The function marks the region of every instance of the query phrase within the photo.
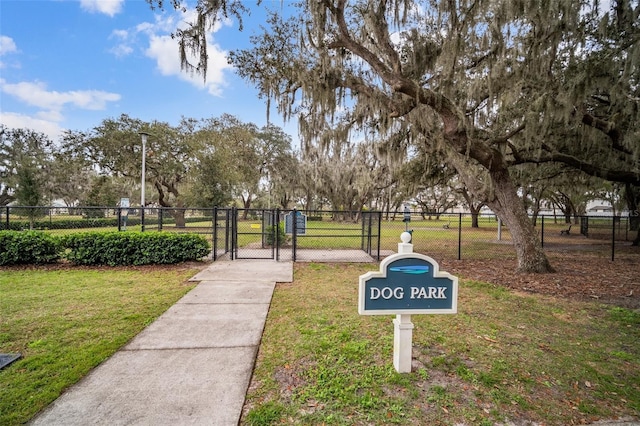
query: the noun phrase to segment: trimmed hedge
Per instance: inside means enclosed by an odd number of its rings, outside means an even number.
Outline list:
[[[111,266],[157,264],[171,264],[186,261],[198,260],[209,254],[210,250],[209,244],[202,236],[191,234],[124,232],[91,233],[92,232],[73,234],[61,237],[62,245],[68,250],[65,254],[66,259],[78,265],[107,265]]]
[[[104,233],[90,232],[58,236],[39,231],[0,231],[0,265],[36,264],[55,263],[62,257],[77,265],[104,265],[115,266],[157,264],[171,264],[201,259],[210,253],[210,246],[206,239],[196,234],[153,233],[131,232],[108,232]]]
[[[61,243],[59,239],[51,235],[45,233],[34,231],[2,231],[0,234],[0,265],[39,264],[56,263],[60,258]]]
[[[116,227],[118,226],[118,218],[93,218],[91,219],[68,219],[51,221],[47,219],[34,221],[33,228],[37,230],[53,230],[72,229],[93,228]],[[25,220],[11,220],[9,224],[9,229],[17,231],[29,229],[30,223]],[[127,223],[129,226],[140,225],[140,219],[129,219]],[[0,223],[0,230],[6,229],[6,223]],[[151,224],[151,221],[145,221],[145,224]]]
[[[93,218],[73,219],[51,220],[47,219],[35,220],[32,227],[37,230],[49,230],[76,229],[93,228],[118,227],[118,217],[111,218]],[[22,219],[11,219],[9,223],[9,230],[20,231],[29,229],[30,224],[29,221]],[[202,216],[204,217],[193,217],[185,218],[185,223],[189,223],[207,221],[212,221],[211,217]],[[127,226],[135,226],[140,225],[141,221],[139,217],[129,217],[127,221]],[[159,225],[159,219],[152,217],[145,217],[145,226]],[[165,225],[175,224],[175,219],[171,217],[164,217],[162,223]],[[7,225],[4,219],[0,223],[0,230],[6,230]]]

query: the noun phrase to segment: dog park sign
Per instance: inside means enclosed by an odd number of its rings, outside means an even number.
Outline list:
[[[399,373],[411,372],[412,331],[414,327],[411,318],[411,314],[457,314],[458,278],[440,270],[437,262],[431,258],[421,254],[413,253],[413,245],[409,243],[411,236],[407,231],[401,235],[402,242],[398,244],[398,253],[389,256],[381,262],[379,271],[369,272],[359,277],[358,311],[360,315],[386,315],[395,314],[394,325],[394,366]]]

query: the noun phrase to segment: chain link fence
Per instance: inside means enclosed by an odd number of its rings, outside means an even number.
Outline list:
[[[302,261],[376,261],[396,251],[401,232],[411,232],[415,252],[427,254],[437,260],[470,259],[508,259],[516,256],[509,230],[493,215],[474,215],[467,213],[450,213],[315,211],[270,209],[194,208],[54,207],[41,206],[35,207],[5,206],[0,208],[0,230],[41,230],[57,234],[84,231],[91,232],[130,231],[195,233],[203,235],[212,245],[212,258],[216,259],[226,256],[232,259],[268,259]],[[545,250],[581,251],[590,250],[615,259],[617,253],[628,251],[637,231],[639,218],[612,216],[586,216],[575,218],[569,224],[561,216],[537,216],[535,224]]]

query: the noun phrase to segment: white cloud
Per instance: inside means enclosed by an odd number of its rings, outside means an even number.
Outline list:
[[[133,42],[129,31],[125,30],[114,30],[109,37],[109,39],[117,39],[119,43],[108,51],[119,58],[121,58],[130,55],[134,50],[133,46]]]
[[[62,134],[65,129],[59,126],[57,122],[44,119],[41,119],[16,113],[0,111],[0,122],[7,127],[15,129],[26,128],[45,134],[53,141],[57,140]]]
[[[14,53],[17,52],[17,47],[13,39],[7,36],[0,36],[0,56],[10,53]]]
[[[124,3],[124,0],[80,0],[80,5],[82,9],[91,13],[100,13],[105,14],[111,17],[120,12]]]
[[[120,100],[121,96],[118,94],[95,90],[77,90],[64,92],[52,91],[47,90],[46,84],[39,82],[31,82],[7,83],[3,80],[0,80],[0,90],[16,98],[22,102],[46,110],[58,111],[66,105],[71,105],[82,109],[95,110],[101,110],[106,108],[107,102],[114,102]]]
[[[121,97],[119,94],[95,90],[80,90],[61,92],[47,90],[46,84],[39,82],[30,82],[8,83],[0,77],[0,92],[12,96],[22,103],[40,109],[33,116],[29,116],[15,112],[0,111],[1,123],[11,128],[29,128],[46,134],[55,141],[61,134],[63,130],[58,123],[62,122],[65,118],[63,112],[65,107],[69,106],[85,110],[101,110],[106,109],[107,103],[119,101]]]
[[[110,49],[109,48],[109,52],[115,55],[116,57],[121,58],[130,55],[134,51],[133,47],[124,43],[122,43]]]
[[[195,74],[182,70],[180,66],[180,57],[178,47],[178,41],[163,33],[167,31],[174,31],[178,27],[184,27],[195,18],[195,11],[191,10],[180,16],[179,20],[175,19],[175,15],[165,18],[157,17],[154,27],[144,26],[138,27],[149,33],[149,46],[145,52],[147,56],[155,60],[158,69],[162,75],[175,76],[199,88],[205,89],[214,96],[221,96],[225,84],[224,71],[233,68],[227,62],[226,51],[222,50],[218,45],[213,43],[211,34],[207,43],[207,54],[209,58],[207,64],[207,77],[205,81],[201,75]],[[232,25],[231,21],[227,20],[215,25],[214,32],[218,30],[223,25]],[[197,63],[196,56],[188,55],[190,63]],[[179,22],[176,27],[176,21]]]
[[[18,51],[17,47],[13,39],[7,36],[0,36],[0,57],[9,54],[13,53],[17,53]],[[0,69],[2,69],[11,66],[18,68],[19,67],[19,63],[8,64],[1,60],[0,61]]]
[[[109,38],[119,40],[118,44],[109,51],[119,57],[127,56],[133,53],[135,46],[142,43],[138,40],[142,37],[148,40],[148,46],[143,49],[146,56],[154,60],[157,68],[161,75],[171,77],[176,77],[197,87],[206,90],[214,96],[221,96],[223,88],[226,84],[224,72],[233,68],[227,63],[226,52],[213,42],[210,34],[207,46],[208,60],[206,82],[202,76],[181,69],[178,41],[172,38],[171,34],[179,28],[186,28],[188,22],[192,22],[197,15],[194,9],[183,12],[156,14],[154,22],[143,22],[128,30],[114,30]],[[229,26],[233,24],[232,20],[226,19],[217,22],[213,29],[212,34],[224,26]],[[195,57],[191,57],[189,62],[193,63],[197,62]]]
[[[216,45],[208,44],[207,49],[209,59],[208,64],[207,77],[206,82],[201,75],[194,74],[181,70],[181,65],[178,50],[178,42],[167,35],[161,36],[150,36],[149,47],[145,52],[147,56],[155,60],[157,68],[163,76],[175,76],[199,88],[204,88],[211,94],[219,97],[225,84],[224,75],[224,70],[231,68],[226,59],[226,52],[222,50]],[[196,59],[191,57],[192,63]]]

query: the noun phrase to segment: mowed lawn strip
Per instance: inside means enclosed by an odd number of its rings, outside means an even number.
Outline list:
[[[166,310],[195,285],[186,281],[198,272],[197,267],[180,265],[176,266],[125,268],[80,268],[0,270],[0,353],[21,353],[23,358],[0,372],[0,425],[22,424],[59,396],[63,390],[76,382],[126,343]]]
[[[640,415],[640,313],[612,306],[519,293],[491,284],[460,280],[459,313],[455,315],[413,315],[414,370],[409,374],[397,374],[393,367],[393,316],[359,316],[357,312],[358,275],[377,269],[375,265],[295,264],[294,283],[278,285],[274,294],[241,424],[262,425],[273,424],[336,425],[371,424],[488,425],[510,421],[519,424],[529,421],[547,425],[581,424],[599,419]]]

